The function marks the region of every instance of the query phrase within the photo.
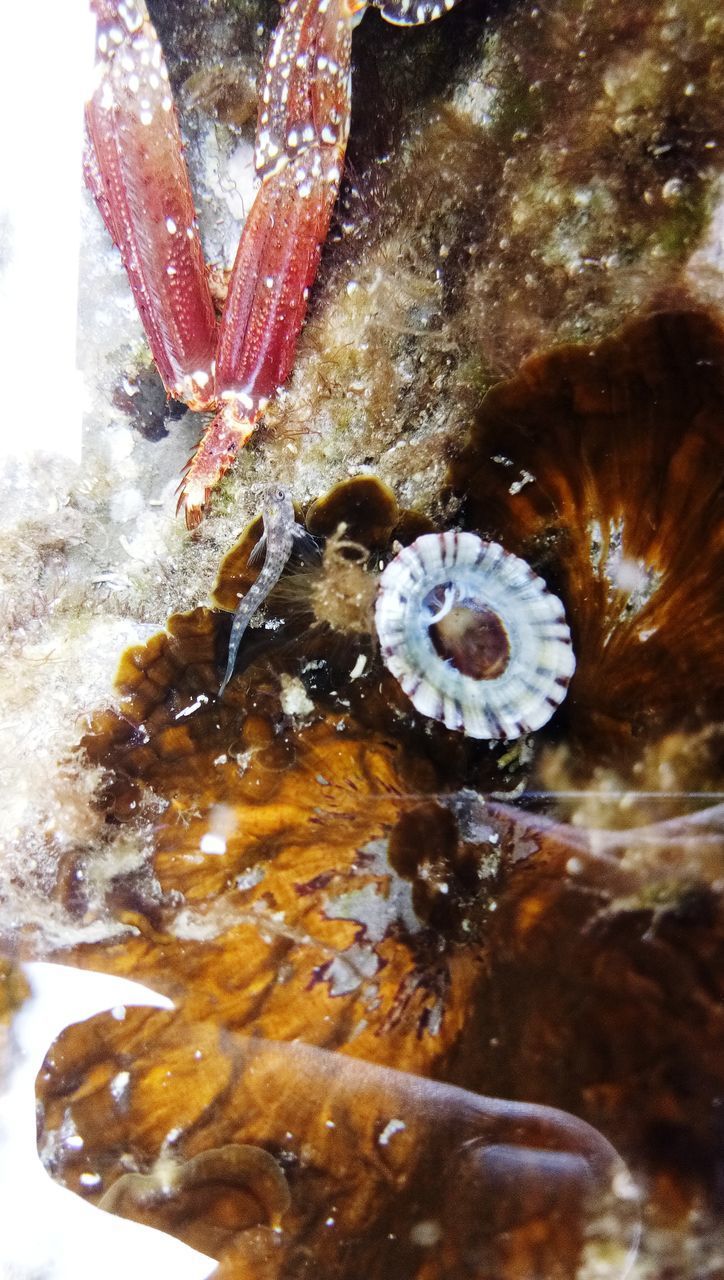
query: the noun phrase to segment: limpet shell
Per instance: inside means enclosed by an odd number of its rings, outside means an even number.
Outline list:
[[[419,712],[476,739],[513,739],[544,726],[564,698],[576,664],[562,604],[522,559],[472,533],[453,530],[421,536],[397,555],[386,567],[380,578],[375,610],[376,626],[383,660]]]

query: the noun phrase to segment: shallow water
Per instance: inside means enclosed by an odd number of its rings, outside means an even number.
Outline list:
[[[78,338],[86,405],[82,462],[48,454],[4,465],[0,554],[8,606],[0,682],[3,709],[0,922],[3,955],[0,1070],[26,1101],[16,1140],[10,1091],[2,1114],[4,1166],[24,1168],[16,1199],[47,1223],[23,1258],[23,1230],[8,1233],[3,1261],[9,1276],[80,1274],[118,1264],[148,1275],[173,1265],[128,1236],[114,1244],[99,1208],[158,1229],[218,1263],[218,1276],[438,1277],[713,1276],[719,1255],[723,814],[721,617],[724,382],[721,252],[721,15],[702,5],[482,7],[468,0],[428,29],[402,31],[369,14],[353,38],[354,105],[347,173],[292,377],[192,534],[175,518],[175,489],[201,420],[164,398],[119,260],[89,198],[83,200]],[[546,725],[513,741],[477,740],[409,701],[377,639],[374,609],[381,569],[426,533],[465,528],[524,559],[562,603],[577,668]],[[228,268],[247,199],[251,83],[276,16],[264,5],[228,2],[209,10],[150,5],[167,52],[207,258]],[[220,697],[232,612],[259,572],[247,562],[261,532],[261,489],[271,478],[290,493],[313,543],[293,558],[244,636],[234,677]],[[110,994],[51,1018],[55,996],[24,1005],[18,967],[38,959],[141,983],[173,1003],[157,1011]],[[44,1187],[97,1225],[68,1270]],[[40,1166],[31,1151],[29,1066],[39,1067],[44,1033],[48,1055],[37,1079]],[[472,672],[480,607],[453,638]],[[450,607],[452,568],[434,597],[433,627]],[[214,1265],[188,1253],[191,1275]]]

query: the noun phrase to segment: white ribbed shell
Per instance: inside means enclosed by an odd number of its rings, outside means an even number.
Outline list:
[[[419,712],[471,737],[482,739],[513,739],[544,726],[564,698],[576,664],[562,604],[523,560],[472,533],[455,531],[423,535],[393,558],[381,575],[376,604],[376,626],[383,660]],[[457,602],[474,601],[496,614],[506,633],[510,651],[505,670],[490,680],[463,674],[434,648],[429,627],[435,619],[426,600],[433,590],[454,585]]]

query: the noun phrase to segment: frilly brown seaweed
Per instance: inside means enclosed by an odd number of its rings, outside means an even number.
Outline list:
[[[528,559],[562,599],[572,629],[577,665],[566,705],[568,719],[588,760],[641,749],[642,743],[670,729],[695,729],[724,715],[724,670],[718,623],[724,567],[722,464],[724,457],[724,333],[718,322],[703,312],[661,313],[637,320],[598,346],[563,346],[527,360],[514,378],[491,389],[482,404],[467,444],[451,468],[451,483],[463,499],[466,525]]]
[[[326,714],[296,726],[282,712],[272,677],[257,672],[244,694],[255,706],[242,722],[234,754],[219,750],[229,726],[210,705],[185,718],[189,751],[154,757],[153,716],[144,719],[150,742],[135,745],[127,736],[112,746],[100,730],[85,746],[100,749],[116,785],[138,785],[137,764],[166,806],[154,832],[149,881],[117,877],[108,906],[130,931],[124,941],[77,951],[77,962],[140,979],[172,997],[188,1020],[268,1039],[306,1042],[492,1095],[509,1093],[571,1110],[615,1137],[629,1159],[691,1179],[689,1152],[698,1152],[691,1196],[715,1155],[710,1103],[723,1081],[710,1047],[722,1039],[721,1005],[713,987],[721,944],[721,900],[716,887],[724,821],[717,807],[678,821],[618,832],[580,830],[465,791],[445,795],[434,789],[434,772],[388,736]],[[193,1118],[173,1109],[153,1122],[159,1144],[166,1127],[193,1127]],[[107,802],[116,822],[128,804],[111,786]],[[691,1021],[691,988],[696,989],[697,1017]]]
[[[92,1166],[107,1187],[127,1172],[157,1178],[167,1156],[177,1167],[229,1145],[264,1150],[288,1179],[292,1209],[276,1234],[262,1197],[246,1186],[211,1186],[189,1199],[188,1235],[225,1261],[229,1275],[295,1276],[311,1266],[336,1277],[399,1275],[431,1280],[463,1276],[460,1250],[472,1237],[475,1262],[504,1278],[538,1266],[549,1275],[572,1275],[584,1249],[577,1203],[559,1202],[560,1216],[513,1171],[525,1224],[492,1218],[476,1236],[482,1203],[450,1172],[451,1217],[433,1220],[425,1197],[441,1191],[439,1152],[418,1116],[406,1112],[405,1158],[392,1169],[360,1130],[380,1114],[374,1071],[408,1072],[409,1102],[427,1097],[425,1081],[562,1108],[600,1129],[650,1182],[649,1220],[660,1225],[706,1209],[719,1149],[714,1104],[722,1089],[722,808],[693,799],[681,818],[651,823],[648,802],[630,799],[624,831],[569,825],[493,794],[513,785],[524,767],[412,716],[386,680],[371,636],[329,631],[309,600],[320,565],[302,566],[271,595],[261,624],[245,635],[239,671],[221,701],[216,693],[228,639],[229,613],[205,608],[170,618],[166,631],[124,655],[119,673],[120,706],[97,713],[81,745],[104,779],[98,797],[110,829],[136,831],[148,841],[143,867],[111,876],[100,908],[84,860],[68,859],[56,889],[70,913],[104,912],[126,937],[75,949],[72,962],[139,979],[174,999],[175,1014],[136,1013],[66,1030],[39,1082],[48,1166],[72,1186]],[[712,523],[718,499],[710,452],[719,442],[720,332],[708,317],[690,315],[649,318],[591,352],[566,349],[525,365],[518,378],[492,392],[453,475],[467,490],[465,519],[540,563],[565,602],[583,667],[569,730],[594,760],[618,744],[655,743],[673,720],[667,689],[689,725],[702,728],[705,693],[715,710],[714,588],[697,562],[683,572],[698,537],[708,567],[722,554]],[[329,1138],[295,1200],[296,1154],[279,1137],[282,1127],[316,1151],[324,1115],[303,1055],[323,1052],[359,1109],[342,1111],[346,1154]],[[416,537],[415,517],[373,505],[356,504],[356,572],[369,579],[374,537]],[[229,611],[242,591],[258,527],[247,530],[222,572],[215,599]],[[632,560],[653,571],[641,603],[624,580],[610,597],[611,567]],[[68,1106],[84,1139],[83,1155],[64,1149],[53,1137]],[[419,1254],[407,1197],[420,1221],[445,1227]],[[676,681],[661,668],[656,686],[648,666],[651,655],[677,656]],[[636,423],[647,408],[663,424],[654,449]],[[700,624],[691,661],[676,650],[695,613]],[[248,1054],[277,1054],[267,1076],[249,1076]],[[121,1071],[129,1072],[130,1093],[114,1106],[109,1087]],[[324,532],[330,545],[345,511],[334,499],[316,508],[336,512]],[[593,560],[585,503],[605,534]],[[405,1096],[394,1091],[379,1133],[400,1116]],[[692,519],[679,538],[664,498],[682,519],[689,499]],[[349,1151],[364,1168],[350,1189]],[[676,351],[679,391],[667,390]],[[179,1225],[177,1210],[168,1205],[167,1230]],[[626,732],[624,697],[638,735]],[[265,1093],[255,1112],[245,1090]],[[179,1084],[157,1093],[168,1072]]]
[[[512,1278],[529,1273],[572,1277],[581,1254],[605,1251],[612,1276],[624,1271],[636,1236],[637,1206],[620,1200],[626,1189],[625,1171],[608,1142],[581,1121],[551,1109],[482,1098],[455,1088],[307,1046],[231,1036],[172,1014],[127,1008],[122,1023],[106,1013],[62,1034],[40,1075],[44,1136],[54,1174],[78,1190],[91,1170],[103,1206],[167,1230],[222,1261],[222,1275],[265,1277],[317,1276],[337,1280],[392,1274],[400,1280],[461,1280],[487,1274]],[[72,1124],[83,1142],[64,1148],[57,1141],[59,1128]],[[176,1110],[188,1120],[186,1131],[163,1129]],[[198,1098],[189,1095],[189,1082],[198,1074],[205,1084]],[[613,1220],[604,1211],[618,1205]]]

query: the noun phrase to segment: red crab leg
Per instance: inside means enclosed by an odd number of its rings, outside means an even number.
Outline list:
[[[247,440],[268,400],[291,372],[298,336],[305,318],[308,290],[313,281],[339,187],[349,126],[351,33],[362,6],[344,0],[289,0],[272,41],[265,66],[256,140],[256,167],[262,181],[241,236],[220,329],[215,382],[221,410],[206,432],[187,472],[179,505],[185,505],[187,524],[196,525],[210,490],[230,464],[238,447]]]
[[[215,403],[213,378],[216,325],[180,136],[161,47],[142,0],[90,0],[97,23],[96,89],[86,109],[88,143],[85,166],[86,179],[112,237],[118,246],[157,367],[168,392],[195,409],[207,409]]]

